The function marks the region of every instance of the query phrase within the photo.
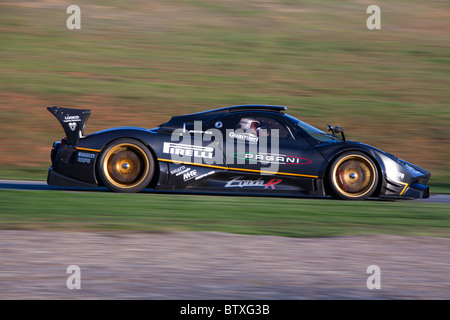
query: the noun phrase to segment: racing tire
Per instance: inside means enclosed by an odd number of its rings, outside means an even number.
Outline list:
[[[347,152],[340,155],[332,162],[328,175],[329,186],[332,194],[335,198],[346,200],[362,200],[371,196],[377,188],[379,179],[377,167],[373,160],[363,153],[355,151],[353,152]]]
[[[123,138],[113,141],[104,148],[99,159],[97,169],[101,180],[106,187],[111,190],[117,192],[122,192],[133,193],[138,192],[148,186],[152,179],[155,170],[154,159],[149,149],[142,143],[134,139]]]

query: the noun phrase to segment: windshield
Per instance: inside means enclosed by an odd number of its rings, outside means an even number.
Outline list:
[[[340,139],[324,132],[314,127],[295,118],[291,116],[288,116],[296,125],[302,129],[309,135],[317,140],[321,142],[336,142],[341,141]]]

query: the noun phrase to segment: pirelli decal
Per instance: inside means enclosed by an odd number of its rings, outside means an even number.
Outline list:
[[[213,159],[213,153],[214,149],[211,147],[207,147],[183,144],[164,142],[163,152],[169,154],[182,156],[186,156],[200,158],[204,158]]]

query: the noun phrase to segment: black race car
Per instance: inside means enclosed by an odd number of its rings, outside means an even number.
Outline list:
[[[332,196],[342,199],[362,200],[369,197],[388,198],[429,198],[429,189],[426,185],[430,177],[430,173],[421,168],[371,146],[346,139],[342,128],[330,126],[327,133],[286,114],[286,107],[265,105],[238,105],[197,113],[172,117],[169,121],[156,128],[121,127],[104,130],[84,136],[84,128],[90,114],[89,110],[48,107],[49,111],[59,120],[65,131],[66,137],[54,143],[51,153],[51,166],[48,173],[48,184],[53,186],[84,187],[106,186],[110,190],[121,192],[138,192],[145,188],[164,191],[181,191],[240,194]]]

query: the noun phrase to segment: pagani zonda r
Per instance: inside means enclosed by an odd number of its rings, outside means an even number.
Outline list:
[[[414,165],[371,146],[358,142],[346,140],[342,128],[329,126],[329,134],[284,113],[287,107],[263,105],[240,105],[174,117],[157,128],[118,127],[83,136],[84,128],[90,114],[89,110],[48,107],[49,111],[58,119],[67,136],[53,145],[47,183],[52,186],[89,187],[105,186],[111,190],[119,192],[138,192],[145,188],[166,191],[181,191],[244,194],[333,196],[340,199],[361,200],[369,197],[388,198],[429,198],[429,189],[426,185],[430,177],[430,173]]]

